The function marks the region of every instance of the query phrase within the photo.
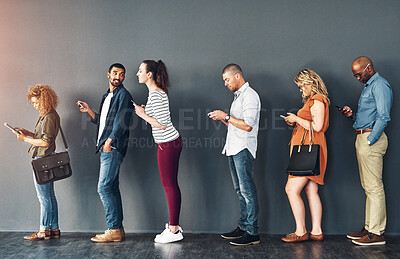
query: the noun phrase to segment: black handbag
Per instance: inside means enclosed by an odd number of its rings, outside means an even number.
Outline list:
[[[68,147],[63,131],[60,125],[60,130],[63,140],[66,151],[47,156],[32,160],[32,165],[37,183],[40,184],[45,184],[66,178],[71,177],[72,173],[68,151]],[[37,146],[34,152],[33,159],[37,153]]]
[[[311,122],[310,123],[310,130],[309,130],[305,130],[300,145],[294,145],[292,151],[287,170],[286,170],[288,174],[295,176],[314,176],[320,174],[320,145],[314,143],[314,134]],[[304,142],[307,131],[309,132],[310,140],[310,144],[304,146]]]

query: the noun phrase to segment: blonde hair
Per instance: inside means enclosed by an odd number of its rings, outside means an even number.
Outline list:
[[[28,100],[28,103],[32,103],[31,99],[32,97],[36,97],[38,101],[38,110],[42,116],[46,115],[47,114],[51,111],[56,109],[58,102],[58,98],[55,92],[50,86],[46,85],[36,84],[35,86],[31,86],[28,88],[28,92],[27,96]]]
[[[328,102],[330,105],[330,101],[328,97],[328,92],[326,87],[323,81],[319,75],[317,73],[310,69],[304,69],[298,73],[294,80],[295,83],[299,85],[306,83],[311,85],[311,95],[309,96],[303,96],[303,103],[307,102],[310,98],[316,94],[320,94],[326,98]]]

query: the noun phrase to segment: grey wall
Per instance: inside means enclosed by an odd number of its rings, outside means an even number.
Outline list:
[[[222,232],[234,227],[239,216],[238,202],[232,185],[226,158],[221,153],[226,132],[224,127],[209,120],[205,114],[212,109],[229,109],[233,96],[223,84],[220,71],[227,63],[236,62],[242,66],[245,78],[260,95],[262,102],[261,128],[255,169],[260,206],[259,230],[263,233],[287,233],[294,230],[294,221],[284,189],[287,177],[285,173],[291,129],[279,118],[279,114],[299,109],[302,105],[300,93],[293,80],[298,71],[305,67],[313,69],[321,75],[327,85],[332,103],[330,125],[327,135],[329,155],[326,183],[320,190],[323,206],[323,228],[325,233],[336,234],[354,231],[362,226],[364,218],[364,194],[360,185],[354,147],[355,136],[351,121],[344,118],[335,110],[334,105],[349,105],[355,109],[363,86],[353,78],[350,68],[352,60],[360,55],[369,55],[373,60],[376,68],[392,85],[394,92],[392,119],[386,131],[390,142],[385,161],[384,178],[387,197],[388,224],[387,233],[400,234],[400,210],[398,201],[400,176],[396,159],[400,155],[398,135],[395,130],[399,128],[398,95],[400,56],[400,2],[395,0],[325,1],[314,0],[302,1],[213,1],[119,1],[93,0],[77,1],[30,0],[1,1],[0,13],[0,81],[1,93],[0,100],[1,122],[32,129],[39,114],[26,102],[26,90],[29,85],[44,83],[53,86],[60,98],[59,111],[69,144],[74,173],[73,177],[56,183],[61,228],[65,231],[96,231],[105,229],[104,211],[96,190],[99,166],[98,155],[94,154],[95,127],[88,122],[88,116],[81,114],[74,104],[80,98],[98,109],[101,96],[107,89],[106,70],[111,63],[120,62],[127,66],[125,85],[138,103],[146,103],[147,87],[138,84],[135,74],[142,59],[162,59],[168,67],[172,86],[170,93],[172,119],[185,141],[180,164],[179,179],[183,198],[180,223],[187,232]],[[160,231],[168,220],[166,196],[160,181],[150,127],[133,115],[131,130],[131,145],[125,158],[120,175],[126,230],[130,232]],[[39,221],[39,206],[33,184],[29,157],[26,152],[28,144],[19,142],[5,127],[1,127],[0,170],[0,231],[37,230]]]

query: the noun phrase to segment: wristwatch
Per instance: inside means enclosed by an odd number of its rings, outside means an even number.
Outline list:
[[[224,119],[226,123],[227,122],[228,122],[230,118],[230,115],[226,115]]]

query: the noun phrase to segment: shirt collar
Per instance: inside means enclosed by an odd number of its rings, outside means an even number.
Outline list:
[[[124,87],[122,83],[121,85],[117,87],[117,88],[113,90],[112,95],[114,96],[116,94]],[[107,91],[103,96],[104,98],[107,97],[108,94],[110,94],[110,90],[108,87]]]
[[[249,87],[249,83],[247,81],[240,89],[234,92],[234,95],[235,99],[239,97],[239,95],[243,92]]]
[[[364,87],[368,87],[379,75],[379,74],[377,71],[364,85]]]
[[[122,87],[123,89],[123,84],[121,84],[121,85],[115,88],[112,93],[117,93]],[[110,89],[108,87],[107,93],[110,93]]]

